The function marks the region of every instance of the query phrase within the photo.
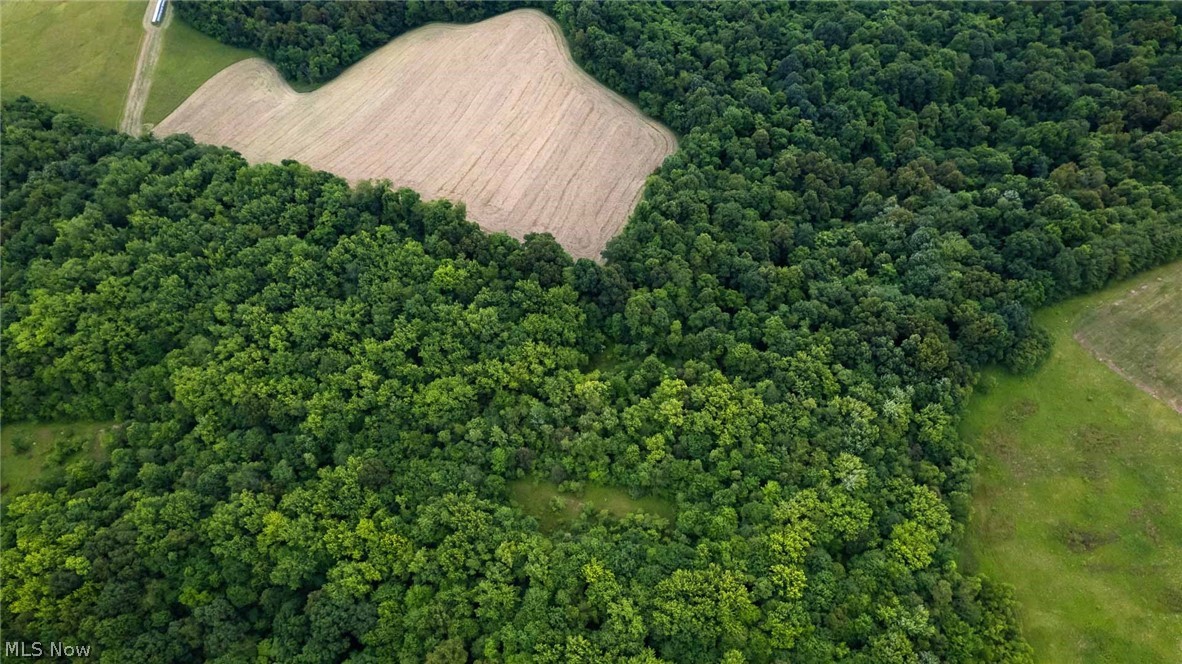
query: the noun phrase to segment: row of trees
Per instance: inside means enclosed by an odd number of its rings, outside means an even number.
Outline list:
[[[302,83],[317,83],[329,80],[371,51],[406,31],[431,22],[475,22],[512,9],[530,5],[510,1],[452,0],[445,2],[254,2],[247,0],[230,0],[219,2],[186,1],[175,4],[179,16],[208,34],[228,44],[257,50],[270,60],[291,80]]]
[[[114,418],[122,422],[101,462],[85,457],[4,506],[4,625],[13,635],[93,641],[111,661],[723,661],[977,662],[1028,660],[1005,589],[958,571],[954,546],[967,518],[973,458],[955,428],[978,367],[996,361],[1022,371],[1036,366],[1049,349],[1029,310],[1180,256],[1182,240],[1177,9],[1161,5],[826,5],[562,2],[548,6],[585,68],[681,133],[680,150],[661,167],[603,265],[570,258],[547,236],[486,235],[464,219],[463,207],[376,185],[349,186],[296,164],[248,166],[238,155],[179,138],[134,139],[93,128],[27,100],[6,105],[3,118],[4,418]],[[397,33],[429,20],[478,20],[507,6],[457,3],[181,3],[180,16],[221,40],[262,50],[295,80],[322,80]],[[676,518],[590,516],[549,534],[508,501],[507,482],[523,476],[602,483],[674,501]]]

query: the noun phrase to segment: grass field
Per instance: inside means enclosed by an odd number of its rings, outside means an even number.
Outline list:
[[[592,484],[588,484],[579,495],[562,493],[552,484],[527,478],[511,482],[509,486],[511,500],[528,514],[538,520],[541,530],[549,532],[572,523],[578,519],[584,509],[607,512],[614,517],[621,518],[632,513],[642,512],[661,517],[671,522],[675,515],[674,506],[667,501],[656,497],[634,499],[621,489]]]
[[[102,453],[101,440],[103,435],[112,425],[108,423],[83,423],[49,424],[21,423],[3,426],[0,430],[0,486],[5,497],[27,491],[51,460],[51,456],[55,446],[62,448],[57,452],[68,462],[86,453],[97,459]],[[79,450],[63,454],[72,444]],[[19,449],[23,445],[26,449]]]
[[[979,458],[973,514],[963,550],[965,567],[1014,585],[1022,627],[1040,662],[1182,662],[1182,416],[1109,369],[1072,338],[1080,330],[1108,326],[1152,345],[1158,337],[1133,319],[1102,312],[1135,288],[1147,293],[1173,288],[1172,313],[1182,308],[1182,270],[1175,264],[1098,294],[1074,300],[1038,314],[1056,341],[1048,364],[1032,376],[1020,377],[988,371],[967,412],[962,431],[977,449]]]
[[[1103,361],[1112,364],[1128,379],[1182,413],[1182,262],[1158,272],[1154,279],[1141,282],[1116,300],[1085,313],[1076,331],[1076,338]]]
[[[144,115],[144,122],[151,124],[159,123],[205,82],[226,67],[241,60],[257,56],[254,52],[225,45],[199,32],[178,20],[173,20],[165,33],[163,49],[155,73]]]
[[[502,231],[519,238],[531,232],[550,232],[573,256],[596,258],[634,210],[647,177],[677,148],[675,135],[579,69],[555,20],[536,10],[520,9],[471,25],[431,24],[401,35],[313,92],[297,94],[268,61],[254,58],[235,64],[213,77],[155,127],[155,134],[188,133],[200,142],[233,147],[253,163],[294,159],[352,180],[382,179],[417,190],[426,199],[444,198],[464,202],[470,219],[490,231]]]
[[[142,34],[141,21],[147,2],[23,1],[4,0],[0,6],[0,94],[5,100],[25,95],[72,111],[112,129],[118,125]]]

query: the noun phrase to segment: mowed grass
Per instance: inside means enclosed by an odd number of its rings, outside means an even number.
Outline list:
[[[550,532],[574,524],[585,510],[596,512],[605,511],[613,518],[622,518],[635,513],[643,513],[660,517],[672,523],[675,515],[674,506],[668,501],[657,497],[631,498],[624,489],[588,483],[578,494],[561,493],[556,485],[533,479],[525,478],[510,482],[509,489],[511,500],[525,512],[536,519],[544,532]]]
[[[963,547],[965,567],[1014,586],[1022,628],[1040,662],[1182,662],[1182,416],[1109,369],[1072,338],[1082,324],[1093,324],[1093,313],[1145,284],[1179,283],[1182,273],[1175,264],[1099,294],[1074,300],[1039,313],[1039,321],[1051,331],[1055,344],[1052,357],[1036,375],[1021,377],[988,371],[963,420],[963,433],[978,451],[978,473],[971,521]],[[1170,307],[1182,308],[1182,299],[1175,296]],[[1113,326],[1120,317],[1107,318]]]
[[[154,125],[162,120],[211,77],[229,65],[257,54],[249,50],[231,47],[203,34],[174,18],[165,31],[163,48],[156,69],[144,114],[144,122]]]
[[[97,460],[101,458],[103,436],[113,425],[108,423],[82,422],[78,423],[40,424],[32,423],[6,424],[0,427],[0,488],[5,498],[28,491],[49,465],[55,463],[68,463],[85,455]],[[58,452],[53,454],[56,445]]]
[[[1125,376],[1178,410],[1182,411],[1182,262],[1158,272],[1154,278],[1139,283],[1114,301],[1090,311],[1083,316],[1076,332],[1077,338],[1104,361],[1114,363]]]
[[[0,94],[5,101],[23,95],[69,110],[110,128],[117,127],[131,79],[143,31],[142,22],[147,2],[106,2],[27,0],[4,0],[0,5]]]

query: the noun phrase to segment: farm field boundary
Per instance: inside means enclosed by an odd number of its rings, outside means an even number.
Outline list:
[[[549,231],[573,256],[595,258],[626,221],[639,200],[646,178],[678,147],[671,131],[642,115],[630,102],[602,86],[575,64],[554,20],[535,10],[518,10],[472,25],[432,24],[404,34],[317,90],[301,94],[291,88],[272,65],[258,58],[239,62],[218,73],[156,127],[155,134],[190,133],[197,141],[233,147],[254,163],[295,159],[354,181],[384,179],[420,192],[426,199],[447,198],[465,203],[470,218],[488,230],[518,236]]]

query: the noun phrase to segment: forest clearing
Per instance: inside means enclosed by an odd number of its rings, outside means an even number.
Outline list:
[[[634,514],[643,514],[657,517],[671,523],[675,517],[675,508],[671,501],[651,496],[638,499],[630,497],[626,491],[619,488],[590,483],[582,486],[580,491],[566,493],[553,483],[532,479],[518,479],[509,484],[510,499],[526,513],[537,520],[541,529],[546,533],[569,526],[581,517],[585,511],[592,513],[605,512],[615,518],[621,519]]]
[[[465,203],[471,219],[490,232],[503,231],[519,238],[531,232],[550,232],[573,256],[595,258],[622,226],[639,199],[646,178],[677,148],[675,136],[577,67],[554,20],[535,10],[519,10],[469,26],[431,24],[395,39],[317,91],[297,94],[270,63],[256,58],[236,63],[212,78],[154,129],[158,136],[189,132],[197,141],[233,147],[253,163],[295,159],[351,180],[388,179],[396,186],[413,188],[427,199],[448,198]]]
[[[1095,359],[1073,336],[1117,329],[1134,342],[1143,335],[1135,322],[1152,312],[1159,317],[1177,308],[1182,271],[1176,263],[1093,295],[1074,299],[1038,314],[1055,341],[1050,361],[1033,376],[1017,376],[994,369],[985,374],[967,410],[962,432],[978,451],[978,475],[966,541],[966,567],[1012,585],[1019,603],[1021,624],[1039,662],[1171,661],[1182,646],[1182,503],[1182,475],[1178,461],[1178,441],[1182,440],[1182,418]],[[1104,348],[1129,372],[1141,372],[1154,353],[1132,356],[1122,344],[1107,344],[1120,335],[1103,337]],[[1181,377],[1176,363],[1172,379]],[[1141,307],[1152,300],[1158,307]]]
[[[111,423],[79,422],[60,422],[46,424],[28,423],[6,424],[0,432],[0,442],[3,452],[3,464],[0,468],[0,488],[5,498],[32,489],[45,473],[64,475],[71,463],[88,463],[92,465],[103,458],[103,438],[111,429],[119,427]]]

